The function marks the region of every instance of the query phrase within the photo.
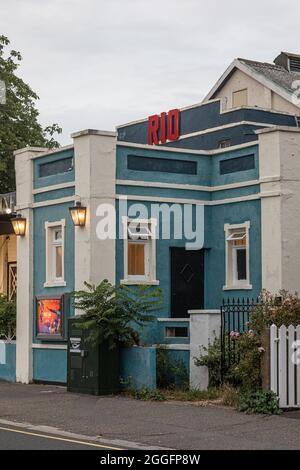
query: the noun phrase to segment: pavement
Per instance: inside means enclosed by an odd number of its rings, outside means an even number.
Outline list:
[[[138,401],[122,396],[99,397],[68,393],[64,387],[45,385],[25,385],[0,382],[0,449],[38,448],[68,448],[137,449],[219,450],[259,450],[300,449],[300,411],[285,413],[281,416],[266,417],[257,415],[246,415],[229,408],[214,406],[203,407],[195,404],[178,402],[148,402]]]

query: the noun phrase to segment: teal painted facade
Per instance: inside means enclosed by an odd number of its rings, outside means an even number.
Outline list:
[[[67,350],[40,349],[33,349],[33,377],[35,381],[47,382],[60,383],[66,383],[67,377]]]
[[[174,203],[182,199],[207,202],[204,214],[204,309],[219,309],[223,300],[229,297],[257,297],[261,290],[261,209],[259,197],[260,185],[252,183],[259,179],[259,162],[258,145],[232,151],[225,150],[221,153],[214,155],[198,155],[153,149],[123,147],[121,142],[117,149],[117,180],[122,180],[122,185],[117,185],[116,194],[128,197],[128,212],[132,205],[141,202],[146,206],[150,215],[150,208],[157,198],[171,199]],[[175,349],[177,344],[189,344],[189,338],[167,338],[166,327],[185,327],[189,329],[189,322],[178,322],[172,317],[171,304],[171,257],[170,248],[175,247],[184,247],[187,240],[175,240],[171,236],[170,240],[156,239],[156,276],[163,293],[163,303],[156,316],[164,321],[154,321],[141,332],[142,341],[146,344],[173,345],[174,349],[167,352],[170,361],[183,364],[188,375],[189,371],[190,354],[188,350]],[[226,283],[225,262],[225,224],[240,224],[250,222],[249,238],[250,248],[250,274],[251,290],[222,290]],[[161,159],[181,160],[197,162],[197,175],[191,175],[127,170],[127,157],[131,155]],[[234,172],[224,175],[220,174],[220,161],[241,157],[253,154],[255,165],[251,170]],[[118,285],[124,277],[124,241],[117,238],[116,255],[116,281]],[[179,189],[163,187],[163,183],[185,185],[196,185],[211,188],[211,190]],[[222,204],[222,200],[245,197],[252,196],[254,200]],[[237,184],[241,186],[230,189],[222,189],[222,185]],[[142,182],[137,186],[130,186],[131,181]],[[162,184],[162,187],[152,187],[151,183]],[[171,220],[171,235],[173,232],[173,220]],[[146,201],[150,196],[153,202]],[[212,202],[218,205],[208,205]]]
[[[16,378],[16,343],[7,343],[1,342],[0,347],[0,380],[11,382],[15,382]]]
[[[151,205],[163,198],[179,203],[183,207],[181,200],[190,201],[193,206],[193,216],[195,216],[195,202],[205,202],[204,217],[204,309],[218,309],[225,297],[256,297],[261,289],[261,249],[259,184],[252,184],[259,179],[259,158],[257,145],[233,151],[225,151],[215,155],[198,154],[160,150],[152,150],[118,145],[116,157],[116,196],[127,196],[127,207],[129,211],[133,204],[143,203],[151,215]],[[72,170],[58,175],[40,177],[39,166],[45,163],[51,163],[73,156],[72,148],[34,159],[34,189],[39,190],[34,193],[34,202],[38,204],[33,210],[34,225],[34,248],[33,257],[34,261],[33,324],[33,359],[33,379],[38,381],[66,383],[67,361],[66,341],[54,342],[42,341],[36,337],[36,297],[49,297],[73,292],[75,286],[74,259],[74,227],[69,215],[69,209],[75,196],[74,164]],[[131,348],[122,350],[121,359],[121,376],[130,377],[137,389],[143,386],[153,389],[156,385],[155,345],[167,345],[170,349],[167,353],[171,361],[183,363],[188,375],[189,369],[189,351],[176,345],[189,346],[189,321],[178,321],[172,317],[171,304],[171,259],[170,250],[174,247],[184,247],[188,240],[184,238],[177,240],[173,238],[174,219],[171,217],[171,239],[165,240],[160,238],[156,239],[156,276],[163,294],[162,306],[156,313],[156,320],[147,325],[141,333],[141,340],[146,348]],[[250,275],[252,290],[242,290],[224,291],[225,279],[225,245],[224,224],[239,224],[250,221]],[[65,251],[64,264],[66,285],[62,287],[45,287],[46,275],[46,239],[45,222],[56,222],[65,219]],[[182,174],[163,172],[136,171],[127,169],[127,158],[131,155],[161,159],[197,162],[197,174]],[[220,161],[236,158],[254,154],[255,169],[220,175]],[[124,278],[124,241],[119,238],[117,232],[116,251],[116,285]],[[188,333],[186,337],[167,337],[166,328],[180,328],[186,328]],[[238,201],[229,204],[221,201],[233,198],[250,197],[254,200]],[[240,183],[240,187],[230,189],[222,189],[223,185]],[[167,187],[168,184],[175,185],[188,185],[185,187]],[[117,200],[116,204],[118,221],[120,204]],[[66,312],[66,317],[73,314],[72,309]],[[162,187],[154,187],[151,183],[162,184]],[[137,181],[138,185],[132,187],[129,183]],[[161,218],[157,226],[160,235]],[[47,188],[59,184],[58,188]]]
[[[200,147],[200,136],[180,139],[177,143],[167,143],[164,148],[145,146],[145,123],[130,125],[118,130],[116,153],[116,170],[115,179],[117,234],[115,249],[115,281],[118,286],[124,278],[124,241],[120,237],[119,216],[128,214],[133,205],[143,203],[150,218],[152,204],[179,204],[181,208],[188,202],[192,205],[194,218],[197,206],[204,207],[203,229],[204,233],[204,310],[219,309],[223,300],[228,298],[257,297],[262,289],[261,262],[261,208],[259,176],[259,147],[256,135],[245,137],[245,128],[241,126],[226,129],[226,137],[231,133],[238,148],[231,147],[217,150],[221,130],[214,134],[213,128],[225,123],[220,122],[219,103],[196,107],[182,114],[182,129],[189,133],[209,128],[207,146]],[[65,383],[67,372],[67,341],[42,341],[36,337],[36,297],[48,297],[71,293],[75,287],[75,230],[69,214],[69,207],[73,205],[76,198],[75,189],[75,176],[76,158],[71,147],[33,158],[33,299],[32,311],[33,319],[33,379],[39,381]],[[156,238],[156,277],[163,294],[162,305],[155,314],[156,318],[141,331],[141,348],[125,348],[121,354],[121,375],[125,383],[129,376],[137,389],[143,386],[153,389],[156,385],[156,348],[167,346],[167,353],[170,360],[182,362],[188,374],[190,358],[190,323],[188,318],[174,318],[171,305],[171,248],[184,248],[189,240],[184,237],[178,240],[173,237],[174,219],[172,215],[170,225],[171,238],[167,239]],[[224,226],[228,224],[243,224],[249,222],[249,248],[250,286],[246,289],[224,289],[226,282],[226,244]],[[46,287],[46,241],[45,222],[56,222],[65,219],[65,287]],[[146,171],[128,169],[127,160],[131,156],[163,160],[165,170],[173,162],[190,162],[195,171],[188,174],[171,171]],[[234,122],[234,116],[243,121],[250,116],[260,118],[260,122],[280,124],[281,115],[276,119],[276,113],[259,113],[245,109],[226,114],[220,118],[231,120],[226,125]],[[233,171],[222,174],[220,167],[221,162],[253,155],[254,168],[243,171]],[[74,159],[67,171],[41,177],[41,166],[47,164],[59,165],[63,159]],[[187,337],[169,337],[166,328],[187,328]],[[119,201],[124,195],[127,199],[127,210],[123,213],[124,203]],[[161,235],[161,219],[158,219],[158,234]],[[72,307],[67,311],[67,317],[73,315]],[[101,250],[101,240],[95,248]],[[198,122],[194,120],[195,115],[202,119]],[[83,230],[90,230],[87,225]]]
[[[120,371],[120,375],[122,387],[126,389],[131,389],[140,390],[144,388],[151,390],[156,390],[156,348],[151,348],[133,347],[131,348],[124,348],[121,350]]]
[[[194,155],[187,152],[183,154],[161,150],[150,150],[124,147],[120,144],[117,149],[117,180],[121,180],[125,183],[117,187],[117,194],[128,196],[128,211],[133,204],[140,202],[144,203],[150,213],[151,202],[145,202],[144,198],[152,197],[155,204],[155,198],[170,198],[175,203],[181,199],[213,202],[218,201],[217,205],[205,205],[204,224],[205,280],[204,309],[219,309],[224,298],[233,297],[257,297],[261,290],[261,236],[260,231],[261,221],[260,200],[243,201],[227,204],[222,204],[222,200],[247,196],[258,197],[260,190],[260,184],[251,184],[259,178],[258,145],[233,151],[227,151],[216,155]],[[239,224],[250,221],[250,280],[253,287],[251,290],[240,290],[224,291],[225,282],[225,241],[224,224]],[[174,327],[176,319],[172,319],[171,304],[171,286],[170,247],[184,247],[187,239],[175,240],[172,236],[170,240],[156,239],[156,277],[159,281],[163,294],[163,305],[157,313],[157,318],[170,318]],[[197,175],[182,175],[167,173],[128,171],[126,163],[128,155],[137,155],[145,157],[164,159],[183,159],[197,162]],[[219,161],[245,156],[253,153],[255,161],[255,169],[220,175]],[[159,322],[153,322],[142,334],[143,340],[148,344],[186,343],[189,339],[167,339],[164,334],[164,326]],[[116,282],[118,283],[123,279],[124,267],[123,253],[125,241],[117,239],[116,269]],[[155,188],[150,183],[167,183],[206,186],[214,191],[199,191],[192,189]],[[218,190],[222,185],[244,183],[242,187],[231,189]],[[126,185],[126,181],[143,181],[146,185],[132,186]],[[171,224],[171,235],[174,223],[172,219]],[[134,200],[130,200],[130,196],[135,196]],[[247,181],[251,182],[247,187]]]
[[[73,157],[73,149],[40,157],[34,160],[34,188],[40,190],[58,184],[62,186],[58,189],[39,193],[34,195],[34,203],[51,204],[39,207],[35,207],[33,213],[34,240],[33,253],[34,272],[33,291],[33,343],[40,347],[33,347],[33,380],[65,383],[67,374],[67,349],[52,349],[56,347],[67,346],[67,318],[73,315],[73,310],[71,306],[65,310],[64,325],[64,340],[58,342],[37,340],[36,317],[36,297],[49,297],[63,295],[74,291],[74,227],[69,214],[69,208],[74,202],[58,203],[52,204],[51,201],[61,200],[65,198],[74,198],[75,184],[70,186],[74,180],[74,165],[71,171],[44,177],[39,177],[39,166],[51,162],[57,162],[66,158]],[[65,286],[59,287],[45,287],[46,277],[46,237],[45,222],[57,222],[65,220],[64,273]],[[68,187],[63,187],[65,183]]]
[[[54,152],[50,154],[36,158],[33,165],[33,188],[38,189],[58,184],[69,183],[75,180],[74,161],[72,170],[65,172],[42,177],[40,175],[40,166],[47,163],[53,163],[65,159],[70,158],[74,158],[74,151],[72,147],[70,149]]]

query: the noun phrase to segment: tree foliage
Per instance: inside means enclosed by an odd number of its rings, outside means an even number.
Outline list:
[[[58,143],[53,136],[57,133],[62,133],[60,128],[57,124],[49,125],[44,130],[38,121],[39,112],[36,108],[36,101],[39,99],[37,95],[16,73],[22,59],[20,52],[8,49],[10,42],[7,37],[0,35],[0,81],[2,85],[2,93],[5,89],[5,99],[1,100],[0,105],[0,193],[8,192],[15,189],[14,160],[13,152],[18,149],[28,146],[36,146],[50,148],[60,147]]]
[[[1,294],[0,297],[0,338],[4,338],[6,340],[10,341],[14,339],[16,334],[16,304],[15,300],[9,300],[6,296]]]
[[[139,286],[130,288],[126,286],[115,287],[106,280],[104,280],[97,286],[85,283],[86,290],[77,291],[73,294],[75,300],[74,307],[84,312],[80,319],[80,326],[91,331],[89,338],[92,342],[99,341],[108,343],[110,348],[114,348],[120,342],[127,344],[139,344],[139,331],[144,327],[147,322],[153,321],[154,317],[150,314],[159,308],[160,303],[161,293],[160,289],[154,289],[148,286]]]

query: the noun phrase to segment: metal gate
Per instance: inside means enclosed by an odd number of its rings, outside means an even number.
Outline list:
[[[232,341],[231,337],[232,333],[242,333],[248,331],[249,327],[250,314],[254,307],[259,303],[259,299],[248,298],[238,299],[230,299],[223,301],[223,305],[221,307],[221,381],[223,382],[227,372],[232,365],[239,362],[239,357],[236,350],[236,341]]]

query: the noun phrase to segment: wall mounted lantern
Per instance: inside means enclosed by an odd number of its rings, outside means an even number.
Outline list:
[[[16,236],[24,236],[26,232],[26,218],[23,217],[19,214],[16,215],[16,216],[11,219],[11,222]]]
[[[70,207],[69,209],[70,213],[74,226],[85,226],[86,220],[86,207],[82,206],[80,202],[78,201],[77,200],[74,207]]]

